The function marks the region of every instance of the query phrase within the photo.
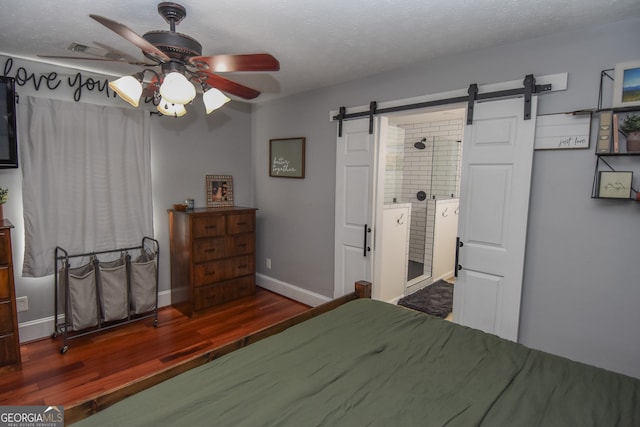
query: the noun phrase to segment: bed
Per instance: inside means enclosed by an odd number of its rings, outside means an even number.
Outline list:
[[[545,426],[640,426],[640,380],[565,359],[403,307],[361,297],[289,328],[279,333],[194,368],[129,397],[73,425],[79,426],[275,426]]]

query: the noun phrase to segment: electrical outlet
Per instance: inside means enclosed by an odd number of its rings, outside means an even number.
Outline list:
[[[28,297],[26,296],[22,296],[24,297],[20,297],[16,298],[16,302],[17,312],[21,312],[28,311]]]
[[[266,258],[266,267],[267,269],[271,269],[272,265],[272,262],[270,258]]]

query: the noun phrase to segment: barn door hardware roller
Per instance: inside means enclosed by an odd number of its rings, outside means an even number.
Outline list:
[[[524,96],[524,120],[531,120],[531,98],[534,94],[538,94],[551,91],[552,87],[551,84],[540,85],[536,85],[534,74],[528,74],[524,79],[522,88],[507,90],[492,92],[481,94],[477,94],[477,85],[473,84],[469,86],[469,92],[467,112],[467,124],[471,125],[473,121],[473,105],[476,100],[486,100],[495,98],[510,97],[522,95]]]

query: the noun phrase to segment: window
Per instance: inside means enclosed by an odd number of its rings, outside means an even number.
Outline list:
[[[149,115],[144,111],[38,98],[24,97],[20,105],[19,125],[20,153],[22,160],[24,220],[25,224],[25,250],[23,276],[38,277],[54,273],[54,251],[56,246],[62,247],[71,254],[113,249],[139,245],[143,236],[153,236],[152,214],[149,127]]]

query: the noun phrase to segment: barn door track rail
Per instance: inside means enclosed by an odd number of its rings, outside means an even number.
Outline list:
[[[361,111],[347,114],[346,107],[340,107],[337,115],[333,116],[333,120],[338,121],[338,136],[342,137],[342,125],[344,120],[354,119],[368,116],[369,120],[369,134],[373,134],[373,119],[376,114],[382,114],[452,104],[467,103],[467,125],[473,124],[473,113],[475,102],[497,98],[520,96],[524,96],[524,119],[528,121],[531,117],[531,96],[552,91],[552,84],[537,85],[533,74],[529,74],[524,78],[522,87],[485,93],[478,93],[478,85],[474,83],[468,86],[468,95],[405,105],[383,108],[379,109],[375,101],[371,102],[367,111]]]

